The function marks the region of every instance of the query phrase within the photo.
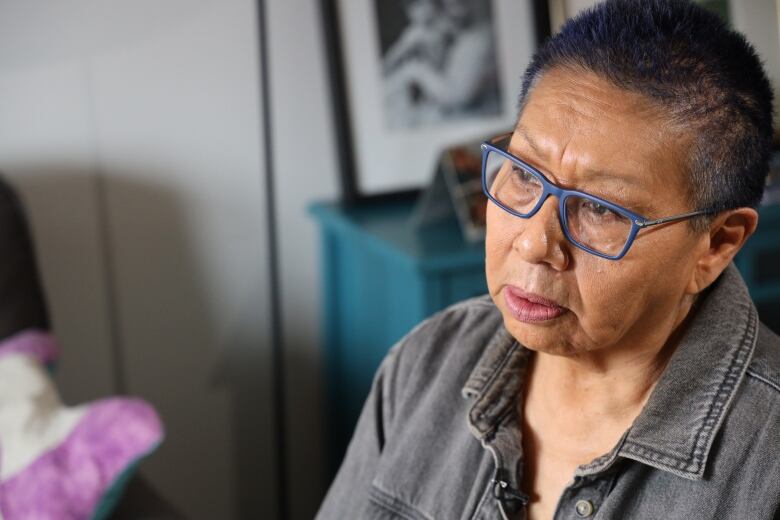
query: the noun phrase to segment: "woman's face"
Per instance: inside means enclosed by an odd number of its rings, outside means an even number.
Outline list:
[[[691,231],[685,221],[642,229],[627,254],[620,260],[606,260],[579,249],[565,239],[558,216],[558,199],[551,196],[530,220],[510,215],[491,203],[487,207],[486,270],[489,292],[502,313],[506,327],[521,344],[533,350],[564,355],[637,349],[646,341],[663,344],[692,301],[695,284],[691,283],[697,256],[707,242]],[[591,74],[557,69],[546,72],[531,93],[509,145],[510,152],[538,168],[557,186],[588,192],[621,205],[651,219],[695,210],[687,204],[683,163],[689,142],[685,133],[665,122],[660,112],[641,95],[626,92]],[[561,315],[547,319],[533,318],[522,310],[527,303],[517,299],[519,290],[551,300],[564,308]]]

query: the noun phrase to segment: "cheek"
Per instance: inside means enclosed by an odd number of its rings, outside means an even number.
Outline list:
[[[630,321],[635,301],[639,301],[644,290],[630,273],[618,268],[600,265],[593,268],[580,269],[577,278],[577,291],[581,305],[579,318],[585,328],[602,328],[619,329]]]
[[[573,308],[567,320],[554,330],[544,331],[543,338],[539,338],[540,344],[549,344],[555,348],[560,348],[567,352],[580,352],[598,350],[620,342],[644,315],[636,302],[643,300],[642,289],[633,284],[626,284],[624,279],[618,276],[612,276],[608,268],[600,268],[600,273],[593,269],[578,269],[577,275],[569,280],[577,286],[570,288],[570,295],[574,296]]]
[[[580,300],[579,325],[588,342],[607,344],[620,339],[631,330],[640,330],[648,323],[662,323],[666,315],[673,313],[678,291],[679,281],[668,273],[672,267],[649,254],[644,258],[626,257],[620,261],[609,264],[593,259],[584,258],[578,269],[577,282]]]

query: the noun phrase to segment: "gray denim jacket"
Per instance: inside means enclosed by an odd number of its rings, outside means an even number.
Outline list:
[[[447,520],[463,519],[498,520],[524,518],[526,497],[519,489],[523,465],[518,396],[529,351],[517,343],[505,329],[499,312],[487,295],[456,304],[422,323],[391,349],[378,370],[344,460],[316,518],[320,520],[370,519]],[[554,519],[729,519],[752,520],[777,518],[780,501],[780,339],[760,322],[741,276],[732,263],[708,290],[686,333],[639,416],[611,451],[578,468],[559,499]]]

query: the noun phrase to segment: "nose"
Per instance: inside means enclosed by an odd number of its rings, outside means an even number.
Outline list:
[[[568,265],[569,259],[568,243],[563,231],[559,216],[558,206],[559,202],[557,198],[550,196],[544,202],[539,210],[531,217],[523,220],[513,242],[513,248],[524,260],[530,263],[546,263],[555,269],[560,271],[565,270]]]

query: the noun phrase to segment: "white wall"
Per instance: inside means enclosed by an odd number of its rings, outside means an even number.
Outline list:
[[[173,0],[36,2],[5,0],[0,1],[0,165],[28,202],[45,288],[50,300],[55,329],[64,346],[58,381],[69,403],[82,402],[121,390],[146,398],[157,407],[168,429],[164,446],[142,468],[154,487],[188,518],[275,518],[270,402],[268,263],[260,124],[256,16],[254,0]]]
[[[776,94],[775,105],[775,125],[780,125],[780,36],[778,32],[778,5],[775,0],[741,0],[730,2],[729,7],[734,28],[744,33],[755,47],[764,62],[765,69],[771,81]]]

